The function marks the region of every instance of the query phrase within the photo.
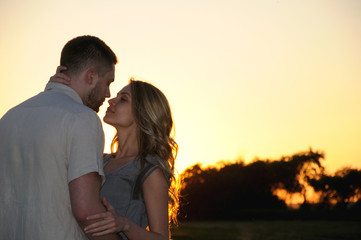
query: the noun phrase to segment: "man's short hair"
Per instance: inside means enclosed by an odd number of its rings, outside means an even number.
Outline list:
[[[117,62],[117,58],[115,54],[105,42],[98,38],[93,36],[86,35],[77,37],[69,41],[63,48],[61,55],[60,65],[67,67],[66,73],[78,73],[83,70],[90,66],[94,66],[99,74],[105,73],[106,71],[110,71]]]

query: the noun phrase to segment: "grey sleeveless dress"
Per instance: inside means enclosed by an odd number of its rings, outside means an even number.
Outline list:
[[[142,171],[140,161],[138,157],[135,158],[131,161],[117,169],[104,174],[106,179],[101,189],[100,194],[101,198],[105,197],[109,203],[113,206],[118,213],[123,216],[128,218],[145,229],[148,225],[148,221],[144,199],[142,193],[142,185],[144,181],[159,165],[155,159],[151,156],[146,156],[146,163]],[[110,154],[104,154],[104,167],[114,157]],[[123,238],[127,239],[123,233],[119,233]]]

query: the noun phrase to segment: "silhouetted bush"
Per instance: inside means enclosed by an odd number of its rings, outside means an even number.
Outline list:
[[[361,189],[361,171],[353,169],[344,169],[339,171],[333,176],[324,175],[324,169],[320,161],[325,155],[319,152],[310,151],[300,153],[274,161],[264,160],[257,160],[246,165],[243,161],[226,164],[218,168],[212,166],[204,168],[199,164],[194,165],[183,172],[183,185],[181,193],[180,219],[199,220],[231,220],[254,219],[306,219],[349,218],[356,209],[361,209],[360,200],[352,206],[348,204],[354,198],[360,199]],[[288,209],[284,201],[273,193],[278,189],[286,190],[290,194],[299,193],[304,196],[304,201],[299,210]],[[316,204],[311,204],[307,201],[305,192],[307,185],[312,187],[321,194],[320,202]],[[337,201],[336,205],[331,202]]]

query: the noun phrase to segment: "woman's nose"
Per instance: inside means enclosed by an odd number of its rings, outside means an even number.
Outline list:
[[[113,105],[114,101],[114,98],[108,100],[109,105]]]

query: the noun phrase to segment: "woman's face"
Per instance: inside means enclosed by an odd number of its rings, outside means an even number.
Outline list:
[[[109,106],[104,117],[104,122],[108,124],[117,128],[127,128],[131,127],[135,125],[135,121],[134,119],[132,110],[131,93],[130,85],[126,85],[120,92],[119,91],[116,97],[109,100]]]

